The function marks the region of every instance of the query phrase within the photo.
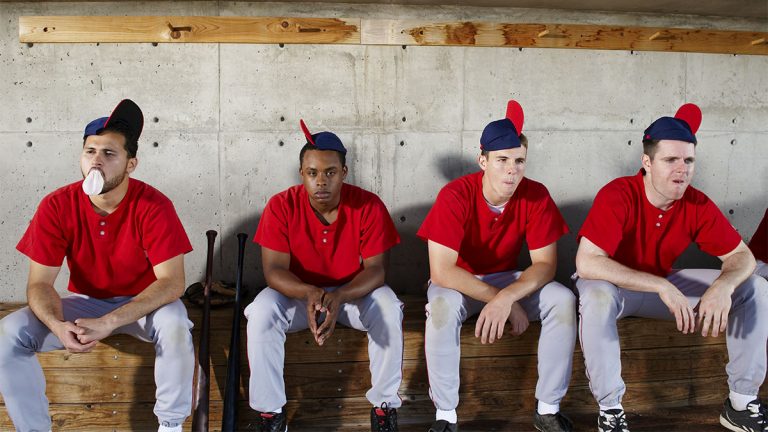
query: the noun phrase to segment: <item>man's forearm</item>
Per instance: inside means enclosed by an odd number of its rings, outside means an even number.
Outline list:
[[[336,290],[337,294],[341,295],[342,299],[347,302],[361,298],[385,283],[385,271],[383,267],[373,267],[365,268],[359,273],[348,283],[340,287]]]
[[[289,270],[280,268],[276,268],[265,272],[265,277],[269,287],[290,298],[304,300],[317,287],[305,283],[297,276]]]
[[[553,264],[542,262],[534,263],[521,273],[520,277],[514,282],[500,292],[513,302],[516,302],[536,291],[552,280],[554,276],[555,270]]]
[[[727,258],[723,261],[721,273],[719,277],[713,282],[712,286],[719,286],[726,289],[732,294],[738,286],[742,284],[754,271],[756,267],[756,262],[752,254],[748,251],[743,251],[735,253]]]
[[[103,317],[113,329],[132,323],[163,306],[180,298],[184,288],[184,281],[158,279],[137,295],[129,302],[107,314]]]
[[[581,278],[607,281],[615,285],[632,291],[649,292],[658,292],[664,286],[668,284],[667,280],[658,276],[648,273],[632,269],[619,263],[608,256],[593,256],[586,258],[579,259],[577,255],[577,273]]]
[[[443,287],[453,289],[472,298],[486,303],[493,299],[500,289],[484,282],[463,268],[453,265],[444,268],[434,272],[431,276],[432,282]]]
[[[39,320],[45,324],[52,331],[55,324],[64,320],[62,308],[61,298],[52,285],[40,283],[28,285],[27,291],[28,303],[30,308]]]

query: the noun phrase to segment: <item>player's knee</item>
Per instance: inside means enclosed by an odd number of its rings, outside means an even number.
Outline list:
[[[442,293],[431,297],[429,302],[426,307],[427,311],[427,328],[431,327],[436,330],[458,326],[462,324],[461,311],[462,305],[460,293],[454,291],[458,296],[453,295],[450,293]]]
[[[161,349],[176,352],[193,350],[193,343],[191,333],[192,323],[188,318],[186,309],[181,302],[173,302],[160,308],[153,313],[151,319],[155,334],[155,340],[157,344]]]
[[[152,324],[156,329],[160,329],[182,327],[188,331],[192,326],[192,324],[188,317],[187,311],[184,305],[180,301],[176,301],[163,306],[154,311],[151,318]]]
[[[1,355],[13,355],[14,353],[23,352],[34,353],[39,347],[39,340],[49,331],[36,317],[29,308],[23,308],[8,315],[0,320],[0,347]]]
[[[736,301],[743,302],[747,302],[754,301],[758,306],[758,310],[764,310],[768,305],[768,280],[756,275],[751,275],[735,291]]]
[[[384,286],[373,291],[371,295],[373,302],[373,306],[379,313],[385,322],[401,322],[403,315],[403,304],[391,288]]]
[[[245,316],[247,320],[247,332],[250,337],[264,334],[281,328],[278,323],[284,320],[284,312],[281,305],[277,302],[275,298],[264,290],[255,298],[253,302],[246,307],[245,312]]]
[[[616,297],[618,290],[616,286],[606,281],[598,280],[588,280],[580,279],[577,284],[579,295],[579,310],[583,319],[593,318],[598,319],[608,318],[617,313]]]
[[[576,297],[572,291],[561,284],[553,282],[544,287],[545,292],[542,292],[542,295],[546,295],[546,300],[549,312],[545,318],[551,318],[555,320],[560,324],[570,325],[575,327],[576,323],[577,308],[576,303]]]

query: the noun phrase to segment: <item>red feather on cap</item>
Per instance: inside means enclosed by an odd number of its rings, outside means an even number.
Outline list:
[[[506,118],[510,120],[513,124],[518,134],[518,137],[522,133],[524,121],[524,115],[523,110],[521,106],[517,101],[513,100],[509,100],[506,112]]]
[[[692,103],[686,103],[679,108],[674,117],[674,118],[682,120],[686,122],[690,128],[692,133],[695,134],[699,128],[702,121],[702,113],[699,107]]]
[[[312,144],[312,145],[316,145],[312,137],[312,136],[303,120],[304,119],[300,119],[300,125],[303,132],[308,142]]]

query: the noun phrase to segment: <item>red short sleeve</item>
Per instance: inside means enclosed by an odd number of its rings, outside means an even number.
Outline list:
[[[290,246],[288,232],[288,222],[287,205],[285,197],[285,192],[272,197],[265,208],[258,225],[253,241],[269,249],[284,253],[290,253]]]
[[[593,205],[589,212],[585,221],[578,234],[578,239],[585,237],[608,254],[614,256],[623,237],[624,225],[628,217],[629,209],[627,198],[621,189],[614,183],[610,183],[599,191],[594,200]]]
[[[376,196],[371,194],[371,201],[363,215],[362,222],[360,253],[363,259],[366,259],[380,254],[388,250],[392,247],[399,243],[400,239],[390,215],[382,201]]]
[[[468,211],[467,200],[472,198],[459,196],[458,191],[450,188],[443,188],[438,195],[436,200],[417,233],[417,236],[425,241],[430,240],[459,252],[465,235],[465,224],[468,217]]]
[[[702,251],[714,256],[722,256],[732,251],[739,245],[742,240],[740,235],[730,223],[713,201],[708,199],[700,209],[698,217],[699,223],[693,239]]]
[[[535,250],[549,245],[557,240],[569,231],[568,227],[559,210],[543,184],[537,194],[540,196],[535,200],[536,204],[531,215],[528,218],[528,222],[525,235],[529,250]]]
[[[151,209],[142,220],[142,246],[147,253],[147,257],[153,266],[164,262],[172,258],[192,251],[192,246],[180,220],[171,201],[167,200]]]
[[[57,216],[58,212],[56,208],[57,202],[49,195],[42,200],[25,233],[17,245],[16,249],[34,261],[45,266],[56,267],[61,266],[66,255],[69,243],[60,224],[60,220]]]

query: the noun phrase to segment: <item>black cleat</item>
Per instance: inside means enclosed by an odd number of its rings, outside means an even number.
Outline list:
[[[287,432],[286,417],[285,412],[278,413],[268,412],[258,412],[259,415],[255,422],[255,430],[258,432]]]
[[[397,410],[394,408],[389,408],[385,402],[379,407],[375,407],[371,409],[371,432],[398,432]]]
[[[730,399],[726,398],[722,412],[720,416],[720,424],[729,430],[739,432],[745,431],[750,432],[768,432],[768,409],[759,399],[755,399],[747,405],[747,409],[743,411],[736,411],[731,404]]]
[[[445,420],[438,420],[433,423],[428,432],[458,432],[458,427],[456,423],[450,423]]]
[[[626,420],[624,409],[610,409],[605,411],[600,411],[598,422],[598,432],[629,432],[628,426]]]
[[[542,415],[535,411],[534,420],[534,426],[537,431],[546,432],[573,432],[573,424],[570,419],[559,412],[555,414],[546,414]]]

